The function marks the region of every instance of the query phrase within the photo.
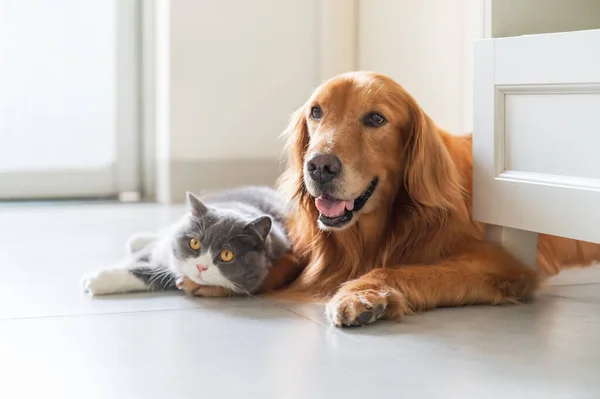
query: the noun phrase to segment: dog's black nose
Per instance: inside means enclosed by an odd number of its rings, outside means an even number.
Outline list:
[[[307,170],[311,178],[315,181],[321,184],[329,182],[340,174],[343,165],[337,156],[330,154],[313,153],[307,162]]]

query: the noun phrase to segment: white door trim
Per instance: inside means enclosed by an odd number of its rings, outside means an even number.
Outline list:
[[[139,150],[141,141],[140,128],[141,106],[140,102],[141,58],[140,44],[141,40],[141,17],[139,0],[117,0],[117,31],[115,37],[117,44],[117,53],[116,122],[117,145],[116,152],[116,162],[114,166],[114,189],[118,195],[125,192],[136,192],[140,190],[141,163],[141,154]]]

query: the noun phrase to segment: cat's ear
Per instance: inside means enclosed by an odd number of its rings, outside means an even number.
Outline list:
[[[259,234],[259,235],[264,241],[271,230],[272,224],[272,219],[268,216],[260,216],[247,224],[246,227],[252,229]]]
[[[186,192],[189,207],[191,211],[194,216],[199,217],[205,214],[208,210],[206,206],[200,201],[200,199],[190,192]]]

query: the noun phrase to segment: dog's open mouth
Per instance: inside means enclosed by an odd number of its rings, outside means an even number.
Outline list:
[[[315,199],[315,205],[320,213],[319,220],[322,224],[328,227],[337,228],[341,227],[351,221],[354,213],[360,211],[364,206],[373,193],[378,183],[378,179],[376,176],[371,182],[368,188],[358,197],[352,200],[341,200],[333,198],[325,194]]]

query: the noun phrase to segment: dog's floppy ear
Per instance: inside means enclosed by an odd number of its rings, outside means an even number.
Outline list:
[[[305,153],[309,143],[307,123],[305,113],[305,107],[303,106],[293,113],[287,127],[281,135],[285,140],[285,153],[287,160],[287,165],[285,171],[279,180],[279,186],[292,198],[298,197],[304,191],[303,177],[302,173]]]
[[[404,183],[408,193],[416,202],[426,206],[450,209],[461,199],[462,191],[459,180],[458,170],[451,157],[449,152],[444,143],[439,129],[418,105],[414,103],[409,103],[410,117],[408,136],[405,176]]]

